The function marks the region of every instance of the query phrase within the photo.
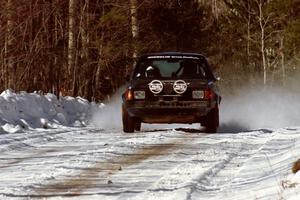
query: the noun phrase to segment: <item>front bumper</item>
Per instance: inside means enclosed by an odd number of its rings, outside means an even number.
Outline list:
[[[206,116],[213,107],[211,102],[207,101],[157,101],[153,102],[145,101],[133,101],[131,102],[124,102],[123,106],[130,116],[138,119],[142,122],[151,123],[192,123],[201,122],[204,116]]]

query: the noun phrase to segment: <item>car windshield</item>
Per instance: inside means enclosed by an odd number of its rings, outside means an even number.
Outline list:
[[[174,59],[172,58],[168,59],[162,58],[164,59],[151,59],[147,58],[147,59],[142,60],[138,63],[134,73],[134,78],[197,78],[206,79],[208,78],[207,67],[207,63],[202,59],[197,58],[191,59],[184,59],[186,58],[178,59]]]

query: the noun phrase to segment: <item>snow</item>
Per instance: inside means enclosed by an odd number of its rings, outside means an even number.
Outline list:
[[[92,113],[102,106],[94,103],[91,103],[80,97],[75,98],[71,97],[62,97],[58,100],[56,96],[52,94],[27,93],[25,92],[15,93],[10,90],[3,91],[0,96],[0,133],[14,133],[24,131],[24,129],[45,128],[53,128],[61,126],[85,126],[91,117]]]
[[[131,134],[122,133],[120,125],[120,101],[116,98],[114,103],[108,106],[101,104],[91,103],[80,97],[63,97],[59,100],[52,94],[27,93],[23,92],[17,93],[7,90],[0,94],[0,199],[30,199],[34,198],[51,199],[135,199],[178,200],[211,199],[239,200],[244,199],[284,199],[293,200],[300,199],[300,172],[292,174],[292,165],[300,157],[300,127],[271,128],[262,127],[250,130],[232,131],[229,124],[219,133],[213,134],[206,134],[199,131],[197,125],[147,126],[142,125],[142,131]]]

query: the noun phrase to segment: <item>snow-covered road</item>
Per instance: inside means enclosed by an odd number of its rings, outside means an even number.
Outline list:
[[[206,134],[192,128],[180,129],[165,128],[160,130],[150,129],[132,134],[125,134],[118,130],[106,130],[89,127],[90,128],[75,128],[39,129],[22,133],[4,134],[0,135],[0,199],[30,199],[34,198],[65,199],[69,198],[76,199],[170,199],[178,200],[195,199],[296,199],[300,198],[299,174],[293,175],[291,171],[292,163],[298,159],[300,154],[300,128],[295,128],[272,130],[260,130],[237,133],[228,133]]]

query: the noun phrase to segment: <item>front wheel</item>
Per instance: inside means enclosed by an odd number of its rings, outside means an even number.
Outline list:
[[[219,125],[219,110],[217,106],[216,108],[212,109],[207,115],[205,119],[205,125],[207,134],[208,133],[216,133],[217,131],[217,129]]]
[[[130,117],[128,113],[124,107],[122,107],[122,117],[123,127],[123,131],[126,133],[133,133],[136,127],[134,126],[136,125],[134,119],[135,118]]]

